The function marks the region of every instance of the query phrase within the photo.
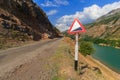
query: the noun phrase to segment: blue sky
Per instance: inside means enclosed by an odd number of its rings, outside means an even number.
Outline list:
[[[75,18],[77,18],[84,24],[91,22],[95,20],[101,16],[104,15],[110,11],[114,9],[120,8],[120,0],[32,0],[36,3],[42,8],[47,15],[52,24],[62,31],[67,30],[71,23],[74,19]]]

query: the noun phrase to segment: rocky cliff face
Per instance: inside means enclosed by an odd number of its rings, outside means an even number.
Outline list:
[[[19,37],[23,39],[27,37],[27,39],[30,38],[34,40],[39,40],[44,37],[44,35],[55,37],[58,36],[58,32],[56,30],[52,25],[48,19],[46,15],[41,8],[36,5],[32,0],[0,0],[0,37],[7,36],[7,38],[9,38],[13,39],[17,37]]]
[[[88,25],[87,26],[88,30],[87,31],[87,35],[88,35],[95,38],[96,36],[96,38],[111,39],[116,39],[114,40],[118,39],[116,40],[120,39],[120,8],[115,10],[114,10],[103,16],[98,19],[94,22]]]

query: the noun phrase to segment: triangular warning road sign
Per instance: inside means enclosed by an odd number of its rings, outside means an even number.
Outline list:
[[[87,31],[85,29],[78,19],[76,18],[70,27],[70,29],[68,31],[69,34],[75,34]]]

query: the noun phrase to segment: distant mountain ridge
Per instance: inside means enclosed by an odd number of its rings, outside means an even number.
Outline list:
[[[117,9],[116,9],[103,16],[99,18],[94,22],[87,25],[86,24],[87,28],[87,32],[86,35],[90,36],[94,38],[110,39],[120,39],[120,8],[119,8]]]

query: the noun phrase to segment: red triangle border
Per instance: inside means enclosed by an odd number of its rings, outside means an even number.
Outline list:
[[[77,34],[81,33],[86,32],[85,28],[84,27],[81,23],[77,18],[75,18],[71,26],[70,25],[70,29],[68,31],[69,34]],[[76,21],[78,22],[82,29],[83,30],[79,30],[70,32],[73,26]]]

